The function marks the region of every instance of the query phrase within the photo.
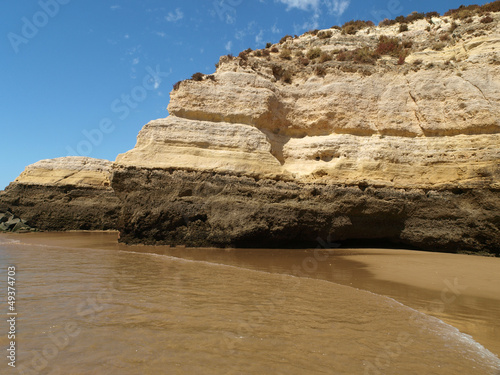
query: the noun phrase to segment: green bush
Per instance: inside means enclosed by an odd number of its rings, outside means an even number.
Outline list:
[[[266,47],[264,48],[271,48],[272,47],[272,43],[268,42],[267,44],[266,42]]]

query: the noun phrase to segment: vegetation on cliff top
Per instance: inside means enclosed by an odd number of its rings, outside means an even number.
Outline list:
[[[239,53],[238,58],[231,55],[224,56],[216,65],[217,69],[221,63],[237,59],[242,67],[248,65],[250,56],[265,59],[271,63],[271,68],[276,79],[286,83],[291,83],[295,72],[311,65],[312,72],[319,76],[325,76],[327,69],[326,64],[333,62],[341,62],[373,65],[383,56],[393,57],[397,59],[397,65],[403,65],[407,56],[414,51],[412,42],[401,37],[380,36],[376,45],[368,44],[349,50],[345,48],[331,51],[324,51],[317,46],[312,45],[309,49],[293,48],[294,40],[308,35],[321,40],[330,39],[334,34],[334,30],[339,30],[344,37],[355,35],[361,30],[376,26],[372,21],[356,20],[351,20],[340,26],[332,26],[330,30],[311,30],[299,36],[284,35],[277,44],[267,43],[265,48],[256,50],[248,49]],[[429,34],[429,47],[437,51],[444,49],[449,44],[454,42],[450,36],[459,26],[455,21],[461,21],[465,24],[471,23],[474,16],[482,17],[480,21],[484,25],[493,22],[490,12],[500,12],[500,0],[497,0],[483,5],[471,5],[449,10],[442,16],[454,19],[451,23],[445,18],[445,23],[449,24],[449,28],[442,28],[439,33]],[[399,24],[399,34],[406,33],[409,29],[408,25],[416,21],[425,19],[430,23],[426,30],[430,33],[433,23],[432,18],[441,16],[438,12],[431,12],[425,13],[413,12],[406,16],[398,16],[393,20],[385,19],[379,23],[380,28]],[[202,81],[208,78],[214,80],[214,76],[206,76],[201,73],[195,73],[190,80],[195,81]],[[348,72],[355,72],[360,70],[344,65],[341,70]],[[282,65],[276,63],[273,54],[283,61]],[[178,89],[183,81],[174,84],[174,90]],[[414,69],[418,69],[419,64],[413,64]],[[368,70],[363,70],[364,73],[370,74]]]

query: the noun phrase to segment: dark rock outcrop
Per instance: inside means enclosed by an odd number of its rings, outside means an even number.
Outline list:
[[[290,181],[259,180],[250,177],[194,171],[122,168],[114,172],[113,185],[124,207],[120,222],[121,240],[128,243],[162,244],[196,246],[273,247],[317,247],[319,238],[342,243],[348,240],[366,240],[373,245],[412,247],[435,251],[484,251],[498,254],[500,247],[500,218],[498,210],[498,192],[485,189],[473,189],[465,191],[428,191],[421,189],[376,188],[372,186],[348,186]]]

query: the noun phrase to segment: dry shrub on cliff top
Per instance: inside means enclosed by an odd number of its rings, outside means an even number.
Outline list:
[[[345,23],[342,27],[342,34],[354,35],[355,34],[360,30],[370,27],[374,26],[374,23],[371,21],[356,20],[356,21],[352,20],[350,21]]]
[[[487,16],[483,18],[482,18],[480,22],[486,24],[486,23],[490,23],[494,21],[494,20],[491,16]]]
[[[387,18],[385,19],[379,23],[379,26],[391,26],[397,24],[397,21],[388,19]]]
[[[199,72],[198,72],[194,74],[193,74],[191,78],[194,81],[202,81],[204,77],[204,74]]]
[[[290,35],[285,35],[284,38],[283,36],[279,42],[281,44],[285,43],[287,40],[291,40],[294,38]]]
[[[312,60],[316,58],[320,57],[321,53],[321,49],[317,47],[316,47],[307,51],[306,55],[308,59]]]
[[[322,52],[319,59],[320,63],[322,63],[332,60],[332,56],[328,53],[326,52]]]
[[[332,37],[333,33],[332,31],[328,30],[326,31],[321,31],[317,34],[318,38],[322,39],[326,39]]]
[[[435,11],[431,11],[433,12],[429,12],[425,14],[425,17],[428,19],[440,17],[440,13]]]
[[[424,13],[419,13],[415,11],[408,15],[405,19],[407,23],[411,23],[418,20],[426,18]]]
[[[290,49],[286,48],[284,48],[280,53],[280,58],[288,60],[290,60],[292,56],[292,53]]]
[[[454,19],[465,19],[473,16],[476,14],[484,14],[490,12],[500,12],[500,0],[488,3],[481,6],[475,4],[467,6],[461,5],[459,8],[450,10],[443,15],[450,16]]]
[[[500,0],[495,1],[490,3],[488,3],[480,7],[482,12],[484,13],[489,12],[500,12]]]
[[[343,51],[337,54],[337,61],[353,61],[359,63],[374,64],[380,55],[370,48],[365,46],[366,47],[359,48],[352,51]]]
[[[299,63],[305,66],[307,66],[310,62],[310,60],[308,58],[304,57],[300,57],[299,59]]]
[[[376,53],[380,55],[384,55],[399,56],[400,53],[402,49],[402,46],[398,38],[393,38],[385,36],[380,36],[378,45],[376,51]]]
[[[183,81],[179,81],[173,85],[173,90],[175,91],[179,89],[181,84]]]
[[[315,74],[318,76],[322,77],[326,75],[326,69],[322,66],[316,66],[315,69]]]
[[[248,56],[246,55],[248,55],[246,51],[243,51],[239,53],[238,57],[241,58],[241,59],[246,61],[248,58]]]
[[[285,70],[282,75],[281,78],[282,81],[290,84],[292,81],[292,73],[290,71],[286,70]]]
[[[310,30],[304,33],[304,35],[310,35],[314,36],[318,34],[317,33],[320,31],[317,29],[313,29],[315,30]]]
[[[374,64],[378,58],[379,56],[376,52],[372,50],[368,47],[362,47],[364,48],[360,48],[353,51],[352,60],[356,62]]]

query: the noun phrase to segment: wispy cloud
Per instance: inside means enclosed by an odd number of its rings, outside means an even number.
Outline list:
[[[325,13],[339,17],[346,11],[350,4],[351,0],[274,0],[280,3],[287,5],[287,10],[297,9],[309,12],[312,12],[310,19],[300,25],[294,25],[295,33],[299,33],[304,30],[317,29],[319,26],[320,17]]]
[[[164,18],[169,22],[175,22],[180,20],[184,17],[184,13],[182,12],[180,8],[176,8],[175,11],[176,12],[169,12],[167,16]]]
[[[228,41],[225,45],[225,48],[227,52],[230,52],[232,47],[232,41]]]
[[[258,34],[257,34],[255,38],[255,42],[260,45],[263,42],[264,30],[261,29]]]
[[[340,16],[346,11],[350,4],[350,0],[330,0],[332,1],[327,1],[327,2],[329,6],[329,13],[331,14],[335,14],[336,16]]]
[[[314,10],[318,8],[320,4],[320,0],[277,0],[280,2],[286,5],[287,5],[288,9],[290,9],[295,8],[303,10],[310,10],[310,9]]]
[[[110,9],[113,11],[121,9],[121,6],[119,5],[112,5],[111,7],[110,5]]]
[[[345,12],[349,6],[351,0],[275,0],[277,1],[286,5],[287,5],[287,10],[295,9],[299,9],[305,11],[311,11],[319,17],[322,13],[323,7],[327,9],[328,13],[333,14],[337,16],[341,16]]]

